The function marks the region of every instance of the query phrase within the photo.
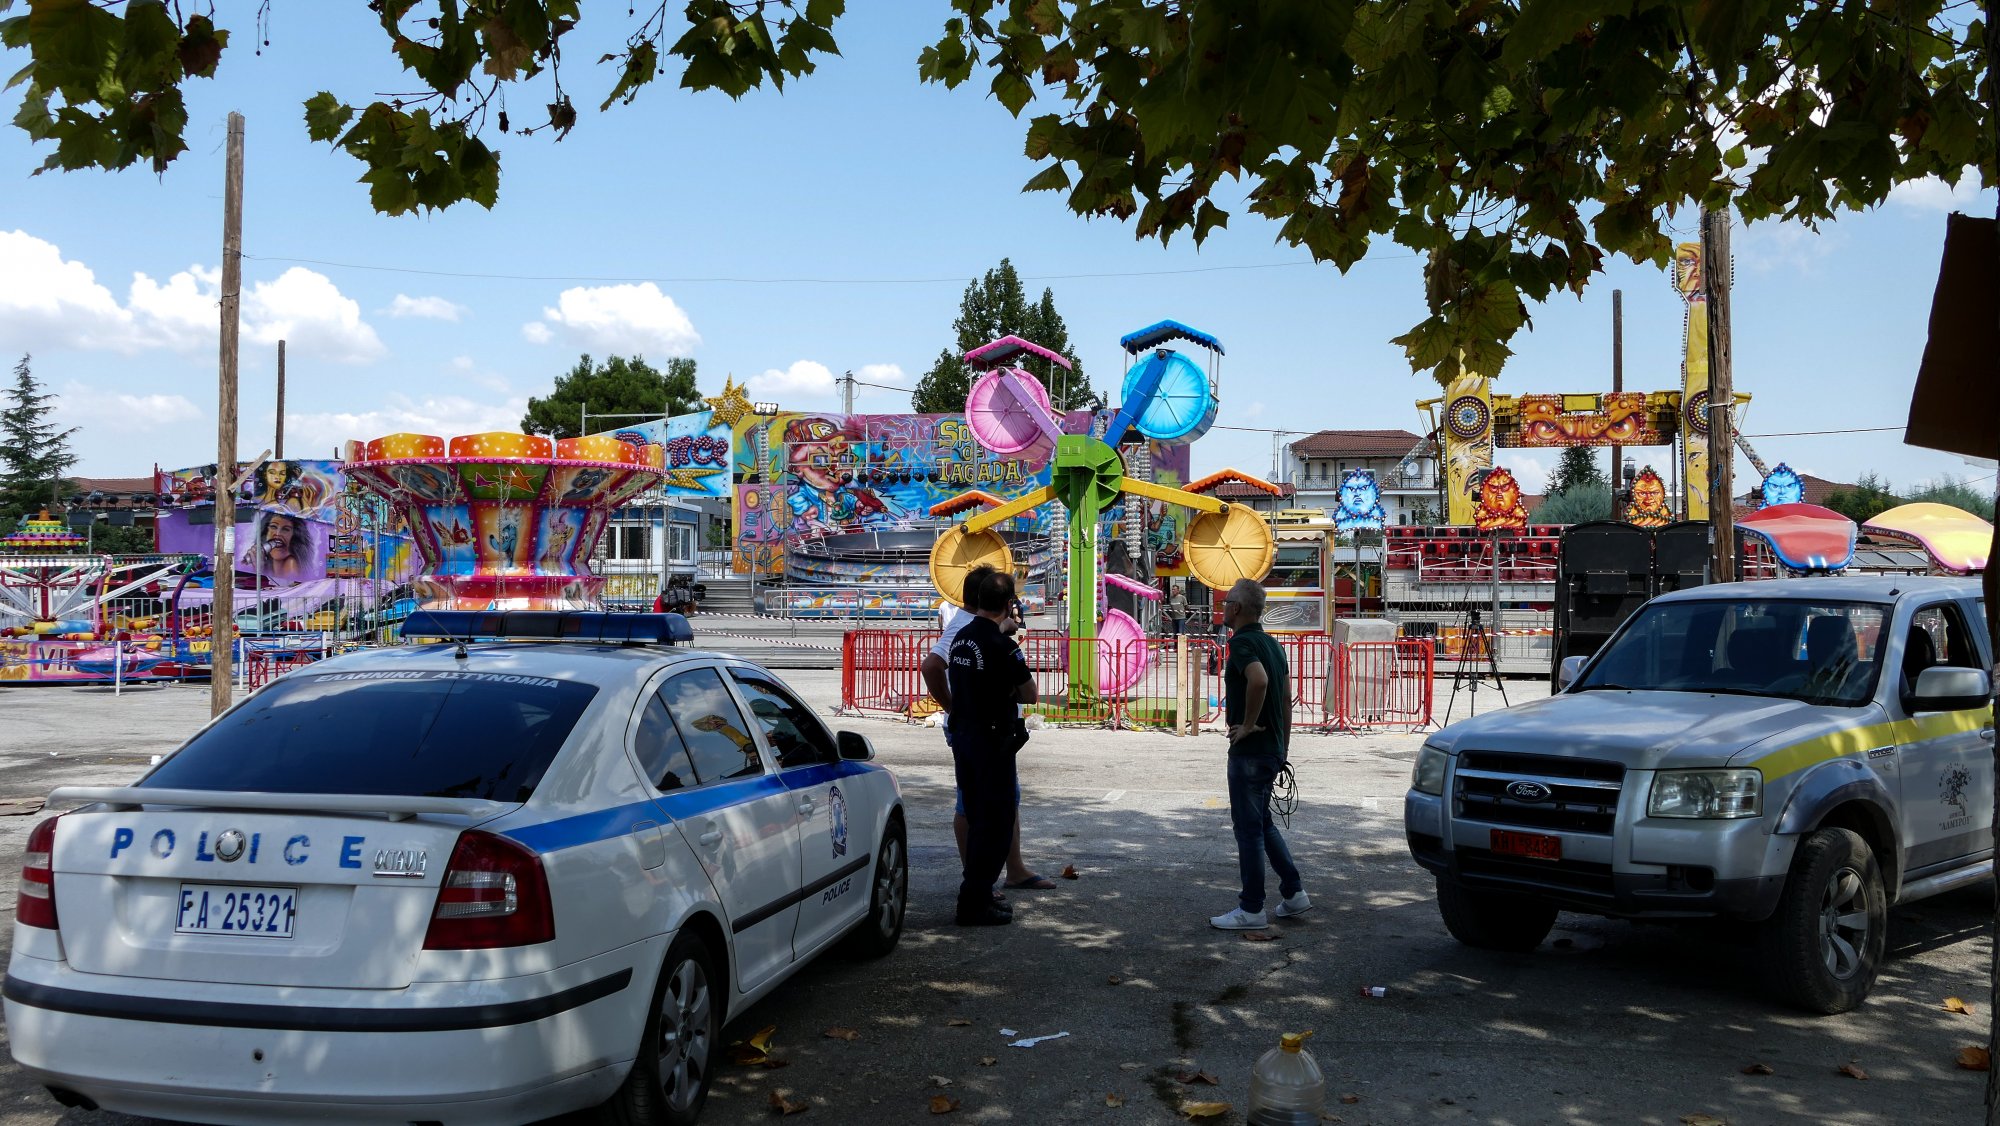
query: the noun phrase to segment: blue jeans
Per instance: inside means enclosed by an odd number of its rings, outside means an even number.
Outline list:
[[[1286,899],[1302,891],[1302,881],[1284,839],[1273,821],[1270,805],[1274,781],[1281,765],[1278,760],[1259,755],[1232,755],[1228,757],[1227,774],[1232,826],[1238,848],[1242,890],[1239,902],[1244,911],[1255,914],[1264,911],[1266,858],[1279,877],[1278,894]]]

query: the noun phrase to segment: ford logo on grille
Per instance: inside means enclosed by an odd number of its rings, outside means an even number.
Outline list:
[[[1547,800],[1553,795],[1550,788],[1538,782],[1526,780],[1517,780],[1506,784],[1505,793],[1513,799],[1526,803],[1539,803]]]

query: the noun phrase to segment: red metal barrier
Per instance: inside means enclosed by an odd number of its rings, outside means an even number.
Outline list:
[[[1346,730],[1380,727],[1423,727],[1433,722],[1435,654],[1429,639],[1401,639],[1381,642],[1353,642],[1339,648],[1335,656],[1334,726]]]
[[[1172,637],[1150,637],[1108,657],[1111,672],[1143,652],[1144,670],[1127,690],[1090,701],[1072,701],[1068,696],[1070,638],[1057,632],[1029,631],[1017,637],[1043,702],[1035,710],[1050,722],[1169,729],[1182,726],[1181,700],[1198,725],[1211,725],[1222,720],[1224,646],[1213,637],[1197,635],[1187,637],[1186,685],[1182,684],[1179,643]],[[1326,635],[1279,635],[1292,673],[1294,727],[1319,730],[1428,725],[1433,701],[1434,651],[1429,641],[1420,639],[1353,644],[1337,652]],[[843,638],[842,707],[845,711],[883,712],[907,716],[929,695],[921,675],[921,662],[938,636],[935,631],[851,630]]]

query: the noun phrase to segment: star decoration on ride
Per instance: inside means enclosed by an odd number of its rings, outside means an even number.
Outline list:
[[[724,390],[719,395],[705,398],[703,402],[710,408],[712,422],[733,427],[744,415],[751,413],[753,405],[741,386],[735,384],[732,378],[726,378]]]

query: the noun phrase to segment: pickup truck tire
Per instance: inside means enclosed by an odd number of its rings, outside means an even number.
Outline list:
[[[1777,992],[1790,1002],[1816,1013],[1833,1014],[1854,1009],[1866,998],[1880,969],[1886,941],[1886,896],[1875,857],[1862,837],[1848,829],[1824,828],[1805,836],[1797,849],[1777,910],[1761,927],[1760,945],[1765,967],[1772,974]]]
[[[1555,906],[1522,896],[1470,890],[1440,879],[1437,883],[1437,900],[1440,913],[1448,930],[1459,942],[1475,948],[1515,952],[1529,952],[1539,946],[1551,930],[1558,914]]]

